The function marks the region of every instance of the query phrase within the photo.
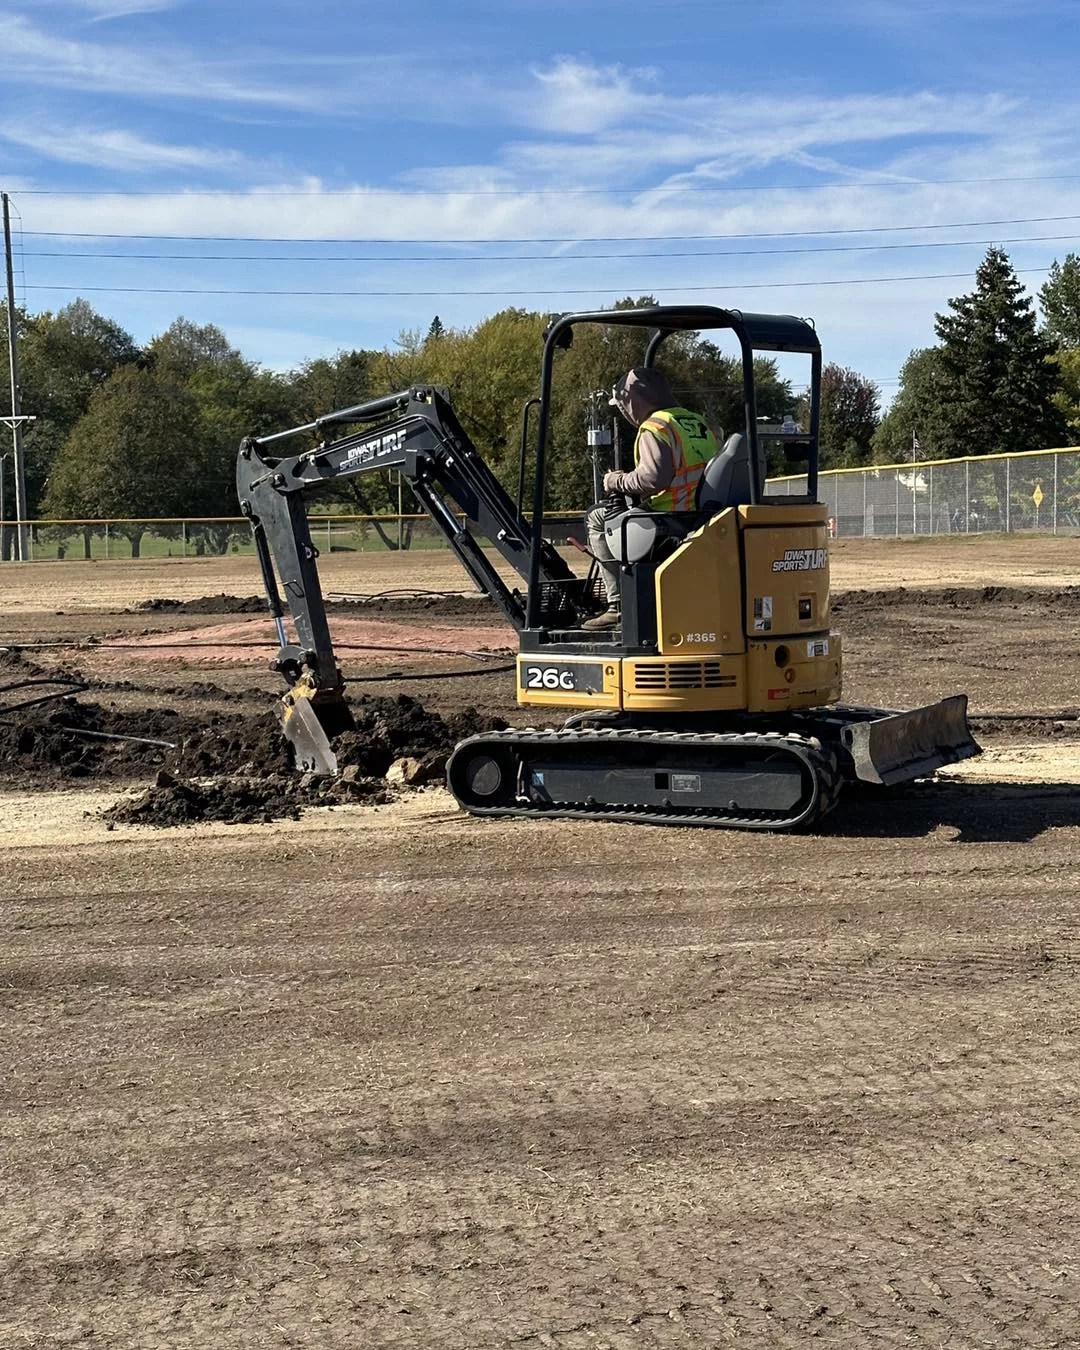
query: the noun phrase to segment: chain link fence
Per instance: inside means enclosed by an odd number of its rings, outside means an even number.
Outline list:
[[[1030,531],[1080,533],[1080,449],[1074,448],[825,472],[819,475],[818,498],[828,506],[832,532],[838,537],[906,536]],[[782,495],[806,493],[806,480],[804,476],[770,480],[769,492]]]
[[[249,521],[239,517],[172,519],[46,520],[27,522],[25,548],[30,561],[192,558],[233,554],[255,555]],[[309,517],[310,534],[322,554],[369,552],[418,551],[447,547],[445,537],[426,514],[365,516],[317,514]],[[568,515],[550,515],[545,518],[550,532],[561,540],[570,533],[584,541],[583,513]],[[0,529],[0,559],[11,562],[17,555],[16,523],[8,520]]]
[[[819,478],[819,498],[828,506],[832,532],[839,537],[906,536],[1031,531],[1080,534],[1080,448],[823,472]],[[212,518],[103,520],[47,520],[26,522],[27,552],[34,561],[217,556],[254,553],[250,527],[243,516]],[[314,514],[309,517],[313,539],[323,554],[420,550],[445,547],[445,539],[426,515],[374,516]],[[584,540],[583,511],[546,516],[547,532],[560,541],[569,534]],[[768,492],[781,495],[805,494],[806,476],[770,479]],[[9,561],[17,555],[16,522],[0,524],[0,560]]]

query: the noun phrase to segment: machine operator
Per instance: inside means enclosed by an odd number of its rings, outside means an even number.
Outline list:
[[[647,501],[653,511],[694,511],[697,487],[707,463],[719,452],[718,440],[699,415],[678,405],[666,376],[654,367],[633,368],[615,384],[610,403],[638,429],[634,447],[635,469],[629,472],[608,471],[602,480],[605,493],[630,495]],[[594,507],[586,517],[589,547],[600,567],[607,600],[607,610],[581,624],[587,630],[615,629],[621,625],[619,571],[606,540],[605,524],[613,508],[605,502]]]

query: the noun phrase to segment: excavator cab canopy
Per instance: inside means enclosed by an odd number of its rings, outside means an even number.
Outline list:
[[[740,345],[743,384],[743,434],[746,438],[751,464],[760,463],[762,431],[757,416],[754,359],[757,352],[783,352],[809,355],[811,363],[809,394],[810,410],[808,430],[791,434],[773,433],[773,439],[793,443],[806,459],[806,495],[783,500],[797,502],[816,502],[818,471],[818,438],[820,414],[821,348],[812,323],[796,316],[763,314],[699,305],[660,305],[634,308],[567,313],[553,317],[546,331],[536,429],[534,492],[532,515],[527,627],[539,624],[539,581],[543,542],[546,487],[546,456],[550,430],[555,352],[572,344],[574,327],[585,325],[644,328],[651,330],[643,364],[653,366],[664,343],[674,332],[730,330]],[[750,500],[753,505],[760,501],[756,473],[750,473]]]

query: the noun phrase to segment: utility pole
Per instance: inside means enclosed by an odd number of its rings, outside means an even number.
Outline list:
[[[602,451],[606,450],[612,445],[612,435],[610,423],[605,424],[602,411],[607,402],[608,396],[606,391],[600,390],[591,394],[586,400],[588,417],[587,437],[593,477],[593,500],[598,503],[602,498],[602,489],[603,471],[601,467]]]
[[[17,345],[17,326],[15,306],[9,199],[5,191],[2,198],[7,294],[7,317],[11,398],[11,414],[3,420],[12,431],[16,532],[16,552],[19,562],[29,559],[28,517],[25,482],[25,469],[22,442],[22,425],[30,419],[21,415]]]

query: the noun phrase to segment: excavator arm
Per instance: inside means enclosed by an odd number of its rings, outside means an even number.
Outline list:
[[[508,586],[479,541],[487,541],[527,584],[530,574],[531,545],[529,524],[471,442],[451,408],[447,391],[433,387],[418,387],[328,414],[310,423],[265,438],[244,438],[237,462],[237,489],[242,513],[250,520],[270,612],[277,627],[279,650],[272,664],[290,687],[283,701],[282,723],[300,767],[333,774],[337,767],[328,738],[351,725],[341,672],[332,644],[304,496],[323,485],[368,473],[397,470],[471,576],[519,632],[525,625],[526,597]],[[543,540],[538,560],[540,585],[574,582],[573,573],[551,544]],[[298,437],[315,438],[315,446],[282,455],[283,443]],[[297,639],[290,643],[284,626],[286,605]]]

